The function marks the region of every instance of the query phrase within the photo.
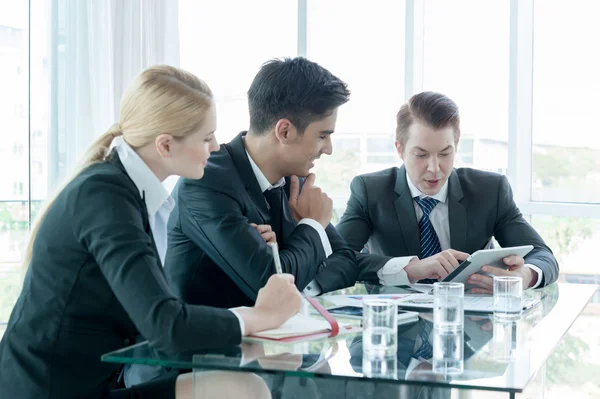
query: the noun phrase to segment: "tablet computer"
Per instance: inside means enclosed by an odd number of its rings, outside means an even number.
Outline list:
[[[506,269],[508,267],[504,264],[503,259],[508,256],[514,255],[523,257],[533,249],[532,245],[521,246],[502,248],[478,250],[472,254],[444,279],[441,281],[448,282],[459,282],[465,284],[465,289],[473,288],[467,282],[469,276],[474,273],[478,273],[486,275],[491,275],[482,271],[481,267],[485,265]]]

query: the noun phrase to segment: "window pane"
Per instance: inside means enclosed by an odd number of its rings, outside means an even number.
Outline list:
[[[20,291],[21,285],[21,262],[24,252],[29,229],[29,212],[27,202],[0,202],[0,323],[7,321],[13,306]]]
[[[330,196],[343,198],[349,191],[349,186],[351,179],[359,173],[360,159],[360,139],[357,137],[345,137],[336,133],[331,136],[332,140],[332,144],[335,150],[331,156],[323,156],[317,161],[317,165],[313,170],[317,177],[316,183],[325,190]]]
[[[219,142],[227,142],[241,131],[247,129],[249,124],[246,93],[253,78],[262,64],[272,58],[287,56],[295,56],[297,52],[297,0],[227,0],[215,1],[179,0],[179,22],[181,67],[195,74],[209,84],[216,98],[218,121],[217,135]]]
[[[385,167],[383,166],[379,168],[382,169],[391,165],[395,163],[397,164],[401,164],[398,160],[398,156],[394,155],[368,155],[367,158],[367,162],[371,164],[380,164],[385,165]]]
[[[600,131],[597,121],[597,116],[600,105],[600,74],[600,58],[597,51],[600,28],[597,20],[600,13],[600,2],[593,0],[575,0],[568,3],[553,0],[535,2],[533,110],[533,150],[532,199],[542,201],[600,202]],[[560,29],[556,27],[560,20]]]
[[[457,166],[473,167],[494,172],[506,173],[508,159],[507,154],[508,123],[509,29],[509,1],[503,0],[482,1],[478,0],[425,0],[423,85],[425,90],[437,91],[447,95],[457,103],[461,111],[461,141],[471,140],[471,154],[457,159]],[[468,149],[459,144],[458,153]]]
[[[0,169],[4,172],[0,174],[0,200],[28,200],[28,58],[28,11],[27,2],[16,2],[0,1],[0,121],[2,121],[0,135],[3,140],[0,150]]]
[[[553,251],[559,263],[561,275],[568,275],[562,278],[569,282],[593,282],[600,283],[600,270],[596,262],[592,261],[596,257],[597,249],[600,245],[600,219],[549,216],[545,215],[532,215],[532,224]]]
[[[64,166],[59,167],[59,157],[57,152],[52,152],[51,117],[51,60],[50,53],[53,34],[51,30],[51,0],[33,0],[31,9],[30,52],[31,61],[30,66],[31,91],[30,106],[30,152],[31,200],[40,202],[44,201],[49,193],[50,188],[56,185],[65,173]],[[62,169],[62,176],[57,173],[58,169]],[[63,99],[57,99],[57,102],[64,102]],[[34,212],[35,204],[32,208],[32,217]],[[49,174],[50,169],[56,172]],[[52,166],[49,160],[53,162]]]
[[[28,2],[20,2],[0,1],[0,122],[0,136],[3,140],[0,150],[0,221],[0,323],[6,322],[8,318],[21,287],[20,261],[22,257],[29,224],[29,211],[28,200],[29,178],[28,157],[29,145],[28,138],[29,134],[28,117],[29,108],[28,87]]]
[[[394,136],[379,136],[375,137],[367,137],[367,152],[379,152],[396,153],[394,145]]]
[[[352,133],[364,140],[365,145],[353,156],[338,156],[339,147],[334,144],[333,155],[322,157],[314,171],[320,180],[336,168],[356,172],[336,176],[335,188],[324,182],[319,184],[329,193],[349,195],[350,180],[357,174],[380,169],[401,163],[394,148],[395,116],[403,102],[404,92],[404,1],[377,0],[368,2],[360,1],[330,0],[326,1],[308,0],[307,56],[329,70],[347,83],[352,94],[349,102],[340,108],[334,137]],[[390,153],[392,158],[386,155],[382,159],[368,155],[369,145],[366,140],[368,135],[389,136],[387,143],[379,143],[374,151]]]

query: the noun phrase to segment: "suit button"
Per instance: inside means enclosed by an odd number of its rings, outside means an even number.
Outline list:
[[[128,339],[124,339],[124,340],[123,342],[124,346],[129,346],[130,344],[130,340]]]

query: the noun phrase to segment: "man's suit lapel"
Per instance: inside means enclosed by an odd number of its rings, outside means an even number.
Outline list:
[[[234,164],[241,178],[245,185],[246,190],[256,207],[263,220],[263,224],[270,220],[270,216],[266,201],[248,158],[243,141],[243,136],[245,136],[246,132],[242,132],[232,140],[229,144],[224,144],[230,154]]]
[[[406,171],[404,165],[397,170],[396,182],[394,190],[398,195],[398,197],[394,202],[395,209],[397,214],[397,218],[404,240],[408,253],[413,254],[420,254],[420,235],[412,198],[406,179]]]
[[[451,244],[451,248],[460,251],[466,251],[467,227],[467,220],[466,209],[460,202],[463,198],[463,193],[457,173],[453,170],[449,178],[448,197],[448,210]]]

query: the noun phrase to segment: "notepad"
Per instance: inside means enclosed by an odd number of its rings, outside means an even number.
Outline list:
[[[319,320],[305,315],[297,314],[291,318],[278,328],[262,331],[254,334],[255,337],[261,337],[275,339],[285,338],[295,336],[312,334],[331,331],[331,325],[325,320]],[[339,323],[341,328],[341,323]]]
[[[278,328],[274,329],[265,330],[244,338],[245,341],[265,341],[293,342],[304,341],[328,337],[331,333],[332,328],[330,324],[327,320],[322,320],[301,314],[297,314],[291,318]],[[343,334],[355,332],[360,332],[361,329],[345,323],[338,322],[339,328],[339,334]]]

